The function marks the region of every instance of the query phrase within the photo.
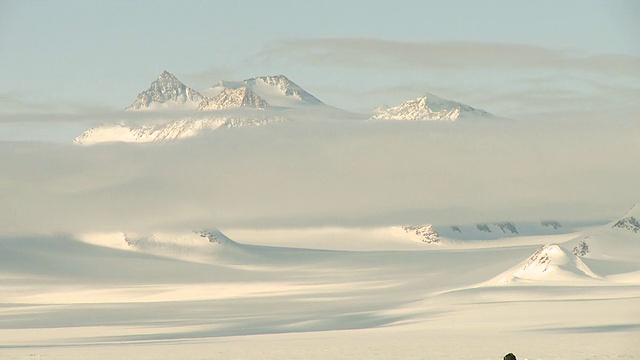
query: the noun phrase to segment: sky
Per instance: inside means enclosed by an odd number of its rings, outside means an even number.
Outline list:
[[[428,92],[473,105],[502,116],[522,118],[554,111],[579,109],[599,101],[598,107],[635,108],[640,82],[640,5],[637,1],[403,1],[383,2],[351,1],[161,1],[0,1],[0,12],[0,112],[5,114],[46,113],[72,113],[91,114],[124,109],[165,69],[173,73],[190,86],[200,91],[221,80],[235,80],[282,73],[328,104],[351,111],[366,112],[382,104],[394,105]],[[21,121],[15,115],[8,120]]]
[[[381,3],[355,1],[16,1],[0,0],[0,200],[0,234],[47,233],[94,231],[146,231],[225,227],[296,226],[360,226],[433,223],[450,224],[512,220],[569,220],[608,221],[620,216],[640,198],[636,185],[640,182],[640,4],[636,1],[398,1]],[[113,144],[82,148],[69,142],[91,126],[123,120],[123,110],[164,70],[170,71],[189,86],[201,91],[222,80],[236,80],[282,73],[327,104],[363,115],[382,104],[395,105],[428,92],[480,108],[513,121],[482,124],[385,124],[301,121],[252,129],[220,130],[197,139],[165,144]]]

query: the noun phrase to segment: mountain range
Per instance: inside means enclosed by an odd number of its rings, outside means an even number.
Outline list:
[[[240,81],[220,81],[211,87],[200,92],[186,85],[170,72],[163,71],[157,79],[151,83],[148,89],[140,93],[134,102],[124,110],[128,112],[148,112],[162,114],[178,114],[177,119],[159,123],[156,121],[133,125],[123,123],[112,123],[89,129],[74,139],[74,143],[87,145],[105,142],[147,142],[173,140],[195,136],[222,127],[241,127],[262,125],[287,121],[291,118],[284,113],[288,110],[303,110],[309,113],[327,117],[323,112],[334,108],[327,105],[283,75],[256,77]],[[416,99],[407,101],[395,107],[380,106],[368,120],[443,121],[496,118],[489,113],[455,101],[442,99],[430,93]],[[367,117],[350,115],[367,121]]]
[[[485,111],[457,102],[443,99],[431,94],[427,94],[416,99],[406,101],[399,105],[394,107],[378,107],[375,111],[376,113],[370,118],[373,120],[390,120],[413,121],[422,121],[426,120],[439,121],[455,121],[461,119],[477,117],[492,117],[494,116]]]

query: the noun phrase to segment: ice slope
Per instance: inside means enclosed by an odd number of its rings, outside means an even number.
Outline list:
[[[126,110],[130,111],[167,110],[196,109],[205,97],[202,94],[188,87],[172,74],[164,70],[157,79],[152,83],[148,89],[140,93],[137,98]]]
[[[473,108],[473,107],[454,101],[443,99],[431,94],[427,94],[419,98],[407,101],[397,106],[385,109],[377,108],[375,114],[370,118],[373,120],[389,120],[412,121],[455,121],[460,119],[473,118],[494,118],[494,116],[483,110]]]
[[[218,231],[214,231],[170,232],[160,232],[148,235],[132,234],[120,232],[112,233],[88,233],[79,237],[82,241],[95,245],[117,249],[133,251],[189,261],[208,263],[214,261],[221,253],[232,251],[239,248],[239,245]]]

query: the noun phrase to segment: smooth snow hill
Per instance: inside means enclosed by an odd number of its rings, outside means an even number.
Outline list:
[[[416,99],[407,101],[397,106],[388,108],[379,107],[375,110],[375,114],[371,118],[371,120],[389,120],[412,121],[454,121],[462,119],[479,118],[496,118],[495,116],[485,111],[454,101],[443,99],[431,94],[427,94]]]
[[[150,86],[148,89],[140,93],[135,101],[124,110],[131,111],[168,110],[196,109],[205,98],[203,95],[182,83],[177,77],[165,70],[160,75]]]
[[[160,232],[149,235],[133,234],[121,232],[111,233],[92,233],[80,235],[78,240],[95,245],[122,250],[126,250],[195,262],[207,263],[214,259],[223,252],[238,251],[241,246],[216,229],[209,231],[175,232]]]
[[[587,281],[600,280],[600,276],[596,275],[582,260],[568,250],[556,244],[549,244],[541,247],[532,255],[527,259],[489,281],[483,285],[529,284],[537,285],[542,283],[547,284],[562,283],[563,285],[574,284],[581,284]]]

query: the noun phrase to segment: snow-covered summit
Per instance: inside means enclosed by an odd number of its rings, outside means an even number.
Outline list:
[[[385,109],[377,108],[375,114],[370,118],[373,120],[393,120],[416,121],[426,120],[445,121],[453,121],[467,117],[492,117],[492,115],[483,110],[473,108],[473,107],[454,101],[443,99],[431,94],[426,94],[418,98],[407,101],[398,106]]]
[[[160,75],[150,86],[148,89],[140,93],[135,101],[125,110],[148,110],[171,109],[193,109],[197,108],[204,98],[204,96],[192,88],[188,87],[172,74],[165,70]]]
[[[257,77],[243,81],[251,87],[255,89],[267,88],[276,89],[284,96],[289,98],[294,99],[306,104],[322,104],[322,102],[282,74],[275,76],[269,76]]]
[[[293,82],[283,75],[277,75],[273,76],[266,76],[256,77],[240,81],[220,81],[212,87],[203,92],[210,98],[215,98],[224,92],[233,89],[247,88],[258,96],[271,106],[293,108],[308,105],[323,105],[321,101]]]
[[[556,244],[549,244],[541,247],[532,255],[527,259],[509,270],[499,275],[492,280],[486,285],[521,283],[558,282],[571,282],[600,279],[581,259],[564,248]]]
[[[247,87],[239,87],[237,88],[226,88],[214,98],[205,98],[198,107],[198,110],[210,110],[231,109],[244,108],[263,109],[269,106],[267,102]]]

